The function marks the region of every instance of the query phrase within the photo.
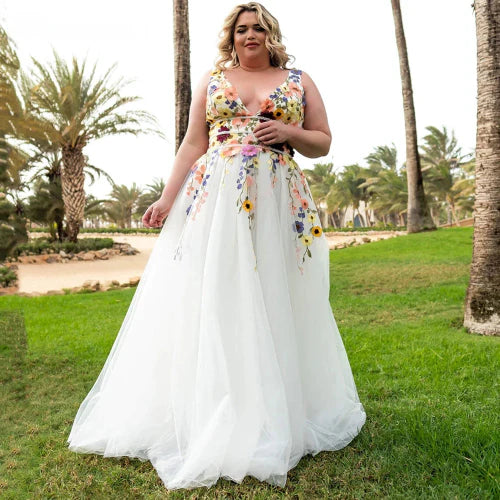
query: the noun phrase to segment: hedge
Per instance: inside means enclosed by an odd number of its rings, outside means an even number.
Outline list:
[[[71,242],[67,242],[51,241],[47,238],[37,238],[26,243],[18,245],[14,250],[13,255],[14,257],[18,257],[23,253],[27,255],[36,255],[44,253],[58,253],[62,250],[67,253],[77,253],[83,251],[98,250],[113,247],[113,239],[109,238],[83,238],[77,241],[77,243]]]

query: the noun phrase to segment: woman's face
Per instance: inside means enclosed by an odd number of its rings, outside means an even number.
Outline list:
[[[266,35],[265,29],[259,25],[255,11],[244,11],[239,15],[235,24],[234,35],[234,46],[240,61],[243,60],[264,57],[268,57],[269,53],[265,45]]]

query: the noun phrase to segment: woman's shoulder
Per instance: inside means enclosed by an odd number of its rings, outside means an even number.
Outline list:
[[[312,78],[309,73],[302,69],[294,68],[292,68],[292,71],[295,71],[298,76],[300,77],[300,81],[305,91],[313,86],[315,86],[314,80]]]

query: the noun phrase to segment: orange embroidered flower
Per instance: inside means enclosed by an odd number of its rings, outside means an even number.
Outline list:
[[[269,98],[267,98],[261,105],[261,111],[266,112],[270,112],[274,111],[275,107],[275,103]]]
[[[232,124],[235,128],[246,127],[250,121],[250,119],[248,118],[235,118],[232,120]]]
[[[203,179],[204,174],[206,170],[206,165],[201,165],[196,171],[194,175],[195,179],[198,183],[201,183]]]
[[[309,205],[307,200],[303,198],[299,201],[301,201],[302,208],[307,209]]]
[[[319,226],[313,226],[311,229],[311,233],[316,237],[317,237],[321,236],[322,232],[322,228]]]
[[[279,108],[277,108],[273,113],[274,117],[277,119],[279,119],[283,117],[284,116],[284,112],[283,109]]]
[[[253,209],[253,205],[251,201],[247,199],[243,204],[243,208],[248,212]]]
[[[237,94],[236,90],[232,85],[231,87],[227,87],[224,91],[226,97],[230,100],[236,100],[237,96]]]

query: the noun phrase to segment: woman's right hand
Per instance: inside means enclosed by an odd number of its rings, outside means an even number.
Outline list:
[[[146,211],[142,219],[144,225],[149,228],[156,228],[161,227],[165,218],[169,213],[173,203],[167,199],[162,197],[152,204],[150,206]]]

